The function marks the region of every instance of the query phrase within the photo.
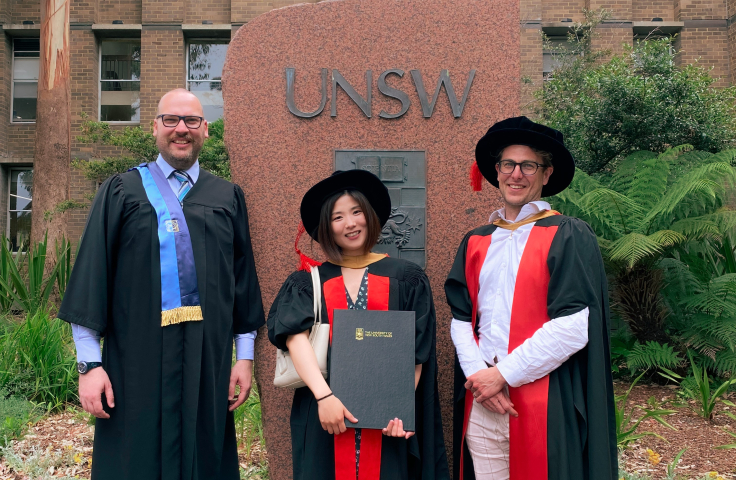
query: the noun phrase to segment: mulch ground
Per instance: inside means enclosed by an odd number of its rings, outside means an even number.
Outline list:
[[[736,421],[725,415],[726,410],[736,415],[736,408],[730,408],[720,403],[716,408],[714,420],[710,422],[695,414],[691,407],[695,403],[677,399],[677,389],[653,385],[638,385],[633,388],[629,401],[630,406],[637,405],[646,408],[649,397],[654,397],[661,407],[677,411],[678,413],[664,417],[667,422],[678,430],[672,430],[651,419],[645,420],[640,426],[638,432],[649,431],[662,436],[665,440],[652,436],[647,436],[632,444],[621,454],[621,466],[626,472],[644,474],[656,479],[665,479],[667,466],[683,448],[687,448],[676,469],[676,473],[686,479],[701,478],[710,472],[716,472],[725,479],[736,479],[736,449],[714,449],[715,446],[736,443],[736,438],[727,434],[724,429],[736,434]],[[617,394],[625,392],[630,385],[618,382],[614,386]],[[650,456],[648,449],[659,455],[658,463],[656,455]],[[736,402],[736,394],[731,393],[730,400]]]
[[[39,465],[49,478],[60,478],[69,477],[89,480],[92,457],[94,427],[88,424],[88,415],[82,412],[72,410],[45,418],[32,426],[22,440],[12,443],[12,449],[17,457],[34,465]],[[240,467],[246,472],[246,478],[261,479],[260,472],[265,461],[265,451],[256,439],[247,451],[244,445],[239,452]],[[25,471],[17,471],[5,457],[0,462],[0,480],[39,480]]]
[[[629,400],[629,406],[637,405],[646,408],[649,397],[654,397],[661,407],[676,410],[676,414],[665,417],[668,422],[678,430],[673,431],[652,420],[645,420],[638,431],[650,431],[662,436],[665,440],[650,436],[642,438],[623,451],[621,458],[621,466],[626,472],[647,475],[655,480],[665,479],[667,466],[682,448],[687,448],[678,465],[676,471],[681,478],[690,479],[701,478],[710,472],[717,472],[725,479],[736,480],[736,449],[722,450],[712,448],[719,445],[736,443],[736,438],[729,436],[724,430],[736,433],[736,421],[725,415],[725,410],[736,414],[736,408],[729,409],[721,403],[717,408],[714,421],[710,422],[696,415],[682,399],[677,399],[676,389],[660,386],[643,385],[634,387]],[[0,462],[0,480],[37,480],[21,469],[12,468],[18,465],[17,458],[43,469],[46,475],[51,478],[69,477],[89,480],[92,451],[92,443],[94,427],[88,424],[88,415],[73,410],[45,418],[34,425],[23,439],[12,444],[12,450],[16,456],[16,462],[9,462],[4,457]],[[240,452],[240,463],[245,472],[254,479],[262,478],[259,473],[265,461],[265,451],[256,440],[247,451],[244,446]],[[624,383],[615,383],[616,392],[620,393],[629,387]],[[736,394],[731,393],[730,401],[736,401]],[[648,449],[656,453],[660,457],[649,455]]]

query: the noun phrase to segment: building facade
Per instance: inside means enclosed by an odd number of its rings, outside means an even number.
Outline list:
[[[217,120],[222,114],[221,73],[229,40],[239,27],[270,10],[310,0],[71,0],[71,30],[72,158],[91,160],[119,153],[113,148],[81,143],[75,139],[85,118],[109,122],[115,128],[140,125],[148,129],[155,116],[158,99],[168,90],[179,87],[189,89],[201,99],[208,121]],[[520,0],[521,74],[522,113],[529,113],[534,91],[554,68],[554,55],[544,51],[541,32],[546,33],[553,42],[562,42],[572,22],[583,21],[583,10],[607,9],[611,16],[597,28],[596,45],[615,51],[639,38],[677,35],[673,46],[681,51],[680,62],[696,62],[711,69],[720,86],[732,84],[736,78],[736,0]],[[36,94],[39,66],[40,0],[0,0],[0,205],[0,227],[15,249],[29,238],[32,209],[32,172],[35,140]],[[70,198],[81,202],[97,186],[73,169]],[[75,210],[69,213],[69,236],[74,243],[82,235],[87,210]]]

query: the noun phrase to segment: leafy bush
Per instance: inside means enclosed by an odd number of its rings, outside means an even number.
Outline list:
[[[552,76],[537,92],[537,111],[545,123],[561,131],[580,168],[589,173],[611,170],[612,163],[636,151],[646,150],[660,153],[675,145],[690,144],[699,150],[715,152],[731,146],[736,135],[736,87],[716,88],[708,70],[696,65],[678,66],[677,55],[669,38],[642,41],[633,46],[625,46],[623,53],[603,62],[606,52],[591,49],[594,28],[602,18],[595,12],[588,12],[586,23],[574,25],[568,39],[568,44],[555,58],[558,64]]]
[[[9,327],[0,337],[0,388],[7,390],[10,394],[23,397],[33,402],[45,404],[47,410],[57,410],[65,404],[78,400],[77,387],[76,360],[71,340],[72,338],[70,326],[65,322],[51,318],[48,312],[38,310],[34,315],[28,314],[24,321]]]
[[[152,133],[139,126],[133,127],[126,127],[122,129],[111,127],[108,123],[85,120],[81,126],[82,134],[76,138],[83,143],[98,144],[119,147],[128,153],[123,155],[105,157],[99,160],[90,161],[75,159],[71,164],[76,168],[80,169],[88,179],[101,183],[113,174],[124,172],[142,163],[155,161],[158,156],[158,150]],[[200,166],[204,169],[220,177],[230,180],[230,172],[229,157],[224,144],[224,121],[220,119],[208,124],[209,138],[205,140],[199,156]]]
[[[639,342],[644,345],[649,341],[672,344],[666,326],[670,311],[661,292],[669,278],[658,263],[664,258],[672,257],[678,252],[693,248],[712,249],[712,244],[721,242],[736,225],[736,212],[728,207],[728,199],[736,185],[736,169],[732,166],[736,150],[729,150],[715,154],[690,150],[691,146],[681,145],[658,155],[651,152],[636,152],[625,158],[611,176],[595,178],[578,169],[570,188],[549,199],[554,207],[563,213],[586,220],[596,233],[608,271],[613,277],[611,296],[613,310],[623,318]],[[699,299],[691,307],[707,307],[701,313],[713,317],[727,310],[717,311],[710,307],[724,304],[723,296],[731,286],[727,278],[716,282],[718,289],[707,289],[713,293]]]
[[[649,418],[653,419],[659,423],[673,430],[677,430],[666,422],[662,417],[676,413],[676,411],[658,408],[653,408],[649,409],[636,406],[628,407],[628,400],[632,389],[646,372],[644,372],[637,377],[631,384],[625,394],[615,396],[615,413],[617,444],[620,450],[626,447],[631,443],[645,436],[653,436],[663,438],[654,432],[637,432],[638,428],[643,421]],[[638,409],[644,413],[638,420],[633,418]]]
[[[0,388],[0,446],[4,447],[12,440],[19,438],[26,430],[29,424],[37,420],[40,414],[40,409],[34,404],[25,399],[15,396],[9,395],[6,390]]]
[[[19,308],[32,315],[39,311],[47,311],[49,304],[49,298],[53,290],[59,270],[63,268],[64,276],[58,283],[60,290],[65,289],[71,258],[69,252],[70,246],[66,240],[62,240],[61,246],[57,245],[57,254],[61,260],[52,267],[50,272],[46,275],[47,238],[25,251],[22,247],[17,253],[10,253],[8,240],[4,236],[0,236],[0,307],[6,312],[12,309]]]
[[[640,370],[667,368],[676,368],[683,360],[675,350],[666,343],[663,345],[653,341],[650,341],[645,344],[636,344],[626,358],[628,367],[633,371]]]
[[[691,352],[687,352],[689,357],[693,374],[692,381],[688,382],[684,381],[683,377],[668,369],[663,369],[666,373],[661,374],[666,378],[676,383],[679,383],[684,394],[690,399],[695,401],[696,407],[694,410],[698,415],[712,422],[714,415],[714,411],[718,401],[722,401],[721,397],[728,392],[730,386],[736,384],[736,378],[726,380],[714,389],[711,389],[711,381],[708,376],[707,369],[699,367],[693,359]]]

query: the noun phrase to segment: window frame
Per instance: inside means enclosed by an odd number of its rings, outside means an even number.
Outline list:
[[[33,207],[29,210],[11,210],[10,205],[12,186],[12,175],[14,171],[34,171],[33,165],[12,165],[7,167],[7,195],[6,199],[7,203],[6,214],[7,216],[5,234],[6,238],[12,243],[12,239],[10,235],[11,217],[11,212],[31,212],[31,221],[33,217]],[[18,250],[16,250],[11,248],[11,254],[17,254],[20,249],[20,245]],[[31,201],[32,203],[32,196]]]
[[[11,124],[22,125],[35,124],[37,121],[37,114],[35,120],[15,120],[13,117],[13,109],[15,97],[14,96],[14,89],[16,81],[15,76],[15,57],[16,51],[15,42],[18,38],[12,38],[11,57],[11,67],[10,71],[11,75],[10,88],[10,104],[9,115]],[[37,93],[38,91],[38,84],[41,79],[36,79],[35,81],[29,80],[18,80],[19,83],[37,83]],[[39,63],[39,77],[40,75],[40,36],[39,39],[39,49],[38,53],[39,55],[38,59]]]
[[[189,38],[185,43],[185,56],[186,56],[184,77],[185,85],[185,89],[190,92],[190,83],[195,82],[201,83],[206,82],[219,82],[222,86],[222,77],[218,80],[190,80],[189,70],[190,64],[190,44],[220,44],[229,46],[231,39],[217,38],[211,37],[207,38],[201,37],[196,37],[194,38]],[[217,120],[224,118],[224,101],[223,104],[223,115]],[[209,124],[211,122],[205,118]]]
[[[122,80],[118,79],[112,80],[102,80],[102,44],[105,42],[126,42],[131,43],[137,40],[141,46],[141,64],[143,63],[142,52],[142,42],[140,38],[103,38],[98,43],[98,64],[99,68],[97,69],[98,77],[98,110],[97,121],[106,123],[112,125],[126,125],[135,126],[141,124],[140,120],[122,121],[107,121],[101,119],[102,95],[102,83],[107,81],[124,82],[137,82],[141,83],[141,79],[137,80]],[[141,100],[141,90],[139,85],[139,103]]]

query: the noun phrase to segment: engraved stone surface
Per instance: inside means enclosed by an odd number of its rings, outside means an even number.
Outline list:
[[[446,446],[452,452],[451,424],[452,378],[454,352],[449,333],[451,314],[445,302],[443,284],[463,235],[473,227],[486,223],[491,212],[499,206],[497,192],[486,182],[482,193],[471,192],[468,175],[477,141],[494,122],[519,113],[520,83],[519,0],[336,0],[277,9],[256,18],[240,28],[230,44],[223,76],[225,139],[230,154],[233,178],[245,191],[255,258],[266,308],[270,305],[284,280],[296,268],[297,258],[293,251],[301,198],[308,188],[334,170],[338,152],[358,151],[378,168],[390,190],[395,210],[383,246],[395,247],[399,257],[423,264],[431,282],[437,313],[437,344],[440,390]],[[261,396],[271,479],[291,479],[291,449],[289,417],[293,392],[272,387],[276,352],[263,328],[256,341],[256,376]],[[396,159],[413,152],[424,154],[426,171],[416,185],[411,163],[403,165],[405,180],[400,181]],[[318,245],[302,240],[301,247],[307,253],[321,258]],[[287,75],[291,75],[292,101],[287,106]],[[332,85],[335,69],[342,78],[333,95]],[[464,106],[461,101],[473,70],[474,74]],[[455,99],[452,103],[446,93],[449,78]],[[412,235],[396,234],[394,224],[400,233],[412,226]],[[353,95],[345,92],[344,84],[352,85]],[[308,112],[311,117],[301,117],[292,112]],[[414,246],[423,239],[424,250]],[[334,104],[338,115],[330,116]]]
[[[425,152],[413,151],[349,151],[337,150],[335,154],[335,170],[363,169],[376,174],[389,189],[392,205],[391,214],[373,251],[413,261],[423,268],[426,268],[426,158]]]

